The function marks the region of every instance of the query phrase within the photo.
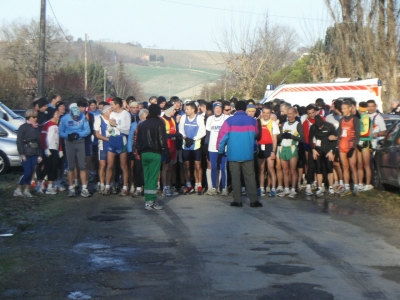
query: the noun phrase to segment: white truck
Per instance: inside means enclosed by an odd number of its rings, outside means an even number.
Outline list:
[[[306,106],[311,103],[315,103],[316,98],[322,98],[326,104],[330,105],[332,100],[340,98],[353,98],[358,102],[370,100],[375,100],[375,101],[380,112],[382,112],[382,104],[381,95],[382,83],[378,78],[350,81],[350,78],[338,78],[334,82],[314,83],[281,84],[276,88],[272,85],[267,85],[264,97],[261,101],[261,103],[267,102],[276,99],[280,99],[293,105],[297,104],[302,106]]]

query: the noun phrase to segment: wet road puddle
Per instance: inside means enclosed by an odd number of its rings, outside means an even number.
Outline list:
[[[264,244],[271,245],[287,245],[292,243],[294,242],[282,241],[265,241]]]
[[[272,253],[268,253],[268,255],[277,256],[295,256],[299,255],[297,253],[287,252],[270,252]]]
[[[289,265],[277,264],[271,264],[267,265],[255,266],[256,270],[266,274],[273,274],[278,275],[289,276],[314,270],[313,268],[304,266]]]
[[[268,251],[271,249],[269,248],[258,247],[256,248],[252,248],[249,250],[254,251]]]
[[[331,201],[327,199],[320,198],[316,198],[313,202],[312,200],[313,205],[317,207],[319,212],[321,212],[333,215],[364,215],[364,213],[355,209],[347,207],[344,207],[340,205],[336,204]]]
[[[335,296],[321,289],[321,286],[313,284],[303,283],[293,283],[291,284],[277,285],[273,285],[268,294],[257,298],[259,300],[273,300],[278,299],[287,300],[291,299],[302,300],[333,300]]]
[[[400,283],[400,266],[374,266],[373,268],[377,269],[383,272],[381,276],[386,279],[399,283]]]
[[[127,262],[125,259],[125,256],[131,258],[139,252],[137,248],[119,247],[111,247],[107,245],[102,244],[90,243],[82,243],[75,245],[74,250],[79,253],[82,253],[88,256],[88,260],[92,267],[96,269],[110,268],[115,269],[121,271],[129,271],[133,269]]]
[[[72,292],[68,295],[68,299],[77,300],[91,299],[91,296],[85,294],[80,291],[75,291],[77,292]]]

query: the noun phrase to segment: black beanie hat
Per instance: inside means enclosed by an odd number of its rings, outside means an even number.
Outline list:
[[[41,98],[37,100],[36,103],[37,105],[38,103],[38,107],[41,108],[49,104],[49,103],[45,98]]]
[[[246,108],[247,106],[245,101],[239,100],[241,101],[237,101],[236,105],[235,103],[235,108],[237,111],[241,110],[242,111],[246,111]]]
[[[159,105],[164,102],[166,102],[166,98],[163,96],[159,96],[157,99],[157,104]]]
[[[159,105],[155,104],[151,104],[148,108],[149,112],[149,115],[156,116],[160,116],[161,114],[161,107],[160,109]]]

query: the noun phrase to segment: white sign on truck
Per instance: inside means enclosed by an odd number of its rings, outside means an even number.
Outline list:
[[[287,84],[283,84],[274,89],[272,85],[268,85],[264,97],[261,101],[263,103],[276,99],[280,99],[292,105],[306,106],[311,103],[315,103],[316,98],[322,98],[326,104],[331,104],[332,100],[340,98],[353,98],[358,102],[371,100],[375,100],[378,108],[382,113],[382,107],[381,92],[382,86],[381,81],[377,78],[363,80],[349,81],[350,79],[338,78],[335,82],[323,83],[309,83]]]

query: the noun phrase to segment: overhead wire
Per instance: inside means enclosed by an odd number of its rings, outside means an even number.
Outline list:
[[[180,1],[166,0],[159,0],[159,1],[177,4],[195,7],[218,10],[223,11],[227,11],[231,12],[248,14],[257,15],[266,15],[265,13],[261,13],[253,12],[238,10],[230,9],[215,7],[207,6],[198,4],[179,2]],[[285,18],[296,19],[308,20],[315,21],[327,21],[324,19],[311,18],[297,17],[290,16],[278,15],[268,14],[268,16],[273,17]]]
[[[47,0],[49,4],[50,8],[57,23],[61,31],[65,38],[71,45],[76,46],[74,43],[72,43],[66,35],[59,22],[52,7],[50,0]]]

